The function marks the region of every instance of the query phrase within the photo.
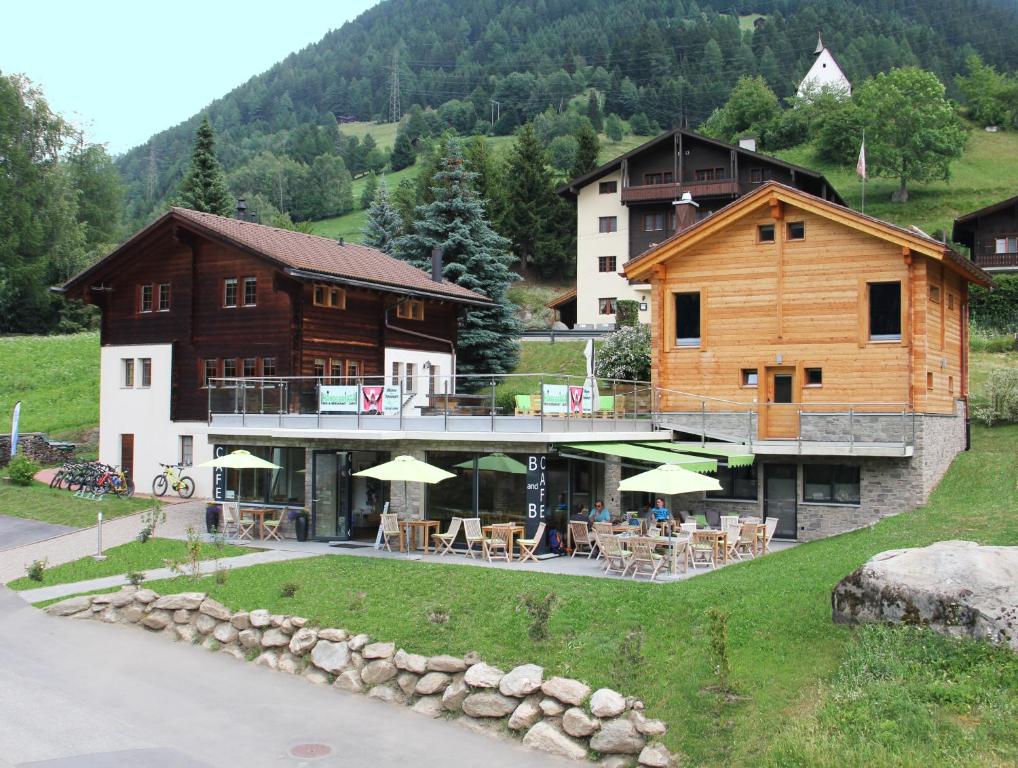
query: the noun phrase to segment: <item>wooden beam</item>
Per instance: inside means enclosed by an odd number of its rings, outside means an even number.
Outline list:
[[[777,231],[781,228],[778,225],[783,221],[784,215],[784,207],[782,201],[775,196],[772,196],[769,201],[771,217],[775,220],[775,236],[776,242],[781,242],[781,232]]]
[[[783,323],[784,277],[783,250],[784,234],[782,223],[784,213],[782,203],[775,198],[771,198],[771,213],[775,221],[774,233],[775,247],[776,301],[777,338],[782,341],[784,328]]]

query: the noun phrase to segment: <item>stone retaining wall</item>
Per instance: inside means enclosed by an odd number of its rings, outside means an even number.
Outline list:
[[[18,446],[18,455],[24,455],[43,466],[60,464],[74,458],[75,445],[68,443],[51,440],[43,433],[24,433],[19,435]],[[5,466],[10,462],[11,434],[2,434],[0,438],[0,466]]]
[[[518,665],[507,673],[482,661],[478,654],[422,656],[341,628],[318,628],[302,617],[270,614],[267,610],[233,612],[204,593],[181,593],[161,596],[151,590],[126,587],[121,592],[70,598],[45,608],[51,615],[139,626],[152,632],[219,651],[279,671],[305,677],[309,682],[406,706],[427,717],[456,719],[464,725],[496,735],[513,733],[528,747],[576,760],[601,759],[600,765],[622,768],[635,765],[665,768],[677,763],[659,739],[667,732],[665,723],[645,717],[643,702],[606,688],[594,691],[582,681],[560,677],[546,678],[544,668],[533,664]]]

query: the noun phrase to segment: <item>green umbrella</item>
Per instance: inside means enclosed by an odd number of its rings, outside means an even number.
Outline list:
[[[514,474],[527,474],[527,467],[522,463],[502,453],[493,453],[477,459],[477,469],[483,470]],[[468,460],[455,465],[458,468],[473,469],[473,460]]]
[[[619,491],[641,491],[665,495],[671,495],[704,491],[721,490],[721,485],[716,478],[696,473],[683,468],[679,465],[667,464],[629,478],[622,480],[619,486]]]

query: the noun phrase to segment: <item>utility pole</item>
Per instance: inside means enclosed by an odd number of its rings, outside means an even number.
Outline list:
[[[398,48],[393,51],[390,97],[390,122],[395,123],[399,123],[401,118],[400,91],[399,78],[399,53]]]

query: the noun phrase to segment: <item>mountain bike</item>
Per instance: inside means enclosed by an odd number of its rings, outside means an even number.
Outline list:
[[[131,497],[136,489],[123,470],[117,467],[104,465],[92,488],[92,492],[100,495],[110,493],[120,496]]]
[[[155,477],[152,484],[153,494],[158,497],[163,496],[170,487],[182,498],[189,498],[193,495],[195,486],[193,481],[190,477],[181,474],[185,464],[165,464],[160,462],[163,471]]]

